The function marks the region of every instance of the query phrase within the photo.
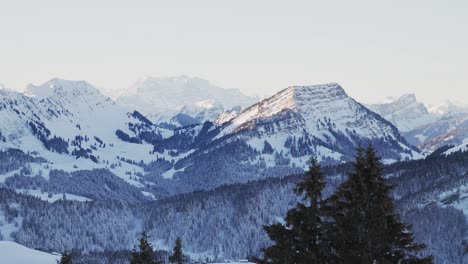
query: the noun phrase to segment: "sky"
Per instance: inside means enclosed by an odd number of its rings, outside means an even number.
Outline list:
[[[124,89],[145,76],[159,77],[185,75],[200,77],[224,88],[239,88],[246,94],[270,95],[290,85],[306,85],[337,82],[353,97],[364,102],[378,102],[389,96],[398,96],[405,93],[415,93],[423,102],[436,103],[448,99],[468,104],[468,0],[436,1],[432,0],[354,1],[243,0],[229,1],[219,0],[173,1],[137,0],[130,1],[108,0],[14,0],[0,0],[0,82],[11,89],[22,90],[28,83],[41,84],[54,77],[75,80],[86,80],[96,86],[108,89]]]

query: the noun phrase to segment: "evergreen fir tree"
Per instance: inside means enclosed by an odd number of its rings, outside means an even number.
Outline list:
[[[60,259],[60,260],[57,261],[57,264],[71,264],[73,263],[72,260],[71,254],[63,253]]]
[[[180,237],[178,237],[175,242],[175,245],[173,249],[173,255],[169,256],[169,262],[172,263],[179,264],[183,264],[184,262],[184,258],[182,250],[182,243]]]
[[[369,147],[365,150],[359,148],[354,164],[354,171],[348,175],[348,179],[338,189],[334,195],[327,199],[325,207],[332,220],[333,229],[330,235],[333,241],[333,246],[341,262],[369,264],[374,263],[432,263],[432,257],[421,258],[417,256],[417,252],[425,247],[424,245],[414,243],[410,227],[400,222],[399,216],[395,211],[393,200],[390,195],[391,189],[383,175],[383,167],[373,148]]]
[[[148,241],[148,237],[146,233],[147,232],[143,232],[139,240],[139,250],[136,249],[136,247],[132,250],[131,257],[131,264],[159,264],[162,262],[159,262],[155,261],[154,256],[154,251],[152,246]]]
[[[264,254],[264,259],[258,261],[262,263],[280,263],[284,264],[295,263],[319,263],[323,264],[332,262],[328,250],[328,244],[325,229],[321,219],[322,215],[321,205],[322,197],[322,191],[325,186],[324,178],[317,161],[314,157],[311,161],[310,169],[305,173],[302,182],[298,183],[294,191],[298,195],[303,196],[303,203],[298,202],[295,208],[288,211],[285,219],[286,225],[278,223],[263,228],[275,244],[263,250]]]

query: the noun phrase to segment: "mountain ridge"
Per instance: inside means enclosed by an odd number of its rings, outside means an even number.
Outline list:
[[[27,153],[33,153],[47,160],[54,165],[31,164],[32,175],[41,172],[46,178],[52,169],[64,170],[69,173],[82,170],[107,169],[129,183],[157,196],[200,189],[209,189],[228,183],[244,182],[264,177],[279,177],[304,170],[310,156],[316,156],[323,164],[338,164],[351,160],[356,146],[373,144],[387,163],[399,160],[421,158],[417,150],[407,143],[394,126],[347,95],[343,88],[337,83],[307,86],[290,86],[274,95],[255,104],[237,114],[226,112],[227,117],[233,117],[230,121],[217,123],[209,122],[200,123],[189,115],[177,114],[172,121],[184,126],[169,128],[157,124],[144,114],[124,107],[105,96],[87,82],[53,79],[41,85],[29,87],[28,95],[5,91],[3,107],[9,110],[0,112],[0,121],[11,125],[1,130],[5,142],[0,142],[1,148],[17,148]],[[213,101],[202,101],[203,107],[214,108]],[[240,168],[233,168],[234,164],[240,164]]]

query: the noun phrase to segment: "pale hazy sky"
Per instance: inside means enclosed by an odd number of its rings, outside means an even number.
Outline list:
[[[146,75],[160,77],[184,74],[204,78],[222,87],[239,88],[246,93],[271,94],[287,86],[331,82],[339,82],[350,95],[361,101],[375,101],[391,95],[413,92],[422,100],[429,103],[450,99],[468,103],[468,1],[462,0],[335,1],[213,0],[182,1],[54,0],[0,0],[0,83],[15,89],[23,89],[30,82],[40,84],[54,77],[88,81],[97,86],[109,89],[125,88]]]

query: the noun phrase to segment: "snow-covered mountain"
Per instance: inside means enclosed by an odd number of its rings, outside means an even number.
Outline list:
[[[232,110],[233,108],[246,107],[256,102],[257,98],[247,96],[243,94],[237,89],[226,89],[210,84],[207,80],[185,76],[177,76],[179,77],[161,78],[153,78],[149,77],[138,82],[117,98],[117,102],[122,105],[126,106],[130,109],[135,109],[148,116],[153,120],[158,123],[164,122],[176,125],[180,125],[176,121],[170,119],[180,113],[187,115],[201,122],[208,120],[214,121],[225,110]]]
[[[369,108],[379,114],[386,119],[391,122],[401,131],[406,132],[411,130],[422,125],[427,124],[436,120],[440,114],[431,113],[422,102],[417,101],[415,94],[405,94],[395,100],[380,104],[374,104],[368,105]]]
[[[453,112],[442,116],[441,118],[435,121],[416,128],[408,132],[404,133],[404,137],[410,142],[426,153],[430,153],[440,147],[447,145],[459,145],[468,140],[468,112]]]
[[[133,144],[132,139],[136,133],[140,134],[145,131],[154,137],[160,137],[171,134],[171,131],[157,127],[137,112],[127,112],[127,109],[118,105],[109,98],[102,95],[95,87],[84,81],[70,81],[58,79],[53,79],[39,86],[29,85],[23,94],[4,89],[0,90],[0,135],[1,139],[0,144],[1,149],[15,148],[45,159],[54,165],[41,165],[33,166],[34,171],[48,172],[50,168],[71,171],[96,168],[107,168],[123,178],[131,182],[128,172],[142,172],[142,168],[128,163],[122,163],[121,159],[130,158],[140,161],[150,162],[152,158],[151,152],[153,147],[151,144]]]
[[[442,146],[447,145],[457,145],[462,143],[468,136],[468,107],[448,101],[442,104],[427,107],[421,102],[417,101],[415,94],[406,94],[395,100],[380,104],[375,104],[369,105],[369,108],[397,126],[402,131],[404,136],[408,142],[417,147],[425,153],[428,154]]]
[[[39,86],[29,85],[24,94],[0,89],[0,148],[5,149],[20,148],[27,155],[44,159],[48,162],[31,162],[29,175],[41,174],[47,179],[50,171],[59,169],[82,176],[81,170],[106,169],[133,185],[142,188],[146,195],[163,195],[200,189],[209,189],[228,183],[246,182],[253,179],[288,175],[305,169],[309,158],[314,155],[324,164],[345,162],[352,159],[356,146],[373,144],[386,162],[423,157],[407,143],[392,124],[349,97],[337,83],[312,86],[292,86],[240,112],[240,108],[222,112],[216,123],[208,122],[200,124],[192,116],[182,113],[175,114],[171,120],[180,124],[184,128],[169,129],[156,125],[140,112],[131,110],[102,95],[95,87],[83,81],[70,81],[54,79]],[[91,198],[86,190],[74,193],[70,189],[62,190],[62,182],[52,188],[55,192],[72,194]],[[0,182],[22,170],[17,165],[14,170],[0,176]],[[204,108],[214,107],[213,100],[206,100],[197,105]],[[111,177],[104,171],[94,171],[104,178]],[[135,198],[134,189],[127,189],[131,200]],[[22,183],[10,182],[15,186],[23,188]],[[114,193],[108,193],[106,197],[113,197]],[[28,157],[22,159],[33,160]]]
[[[311,140],[309,144],[304,141],[305,145],[297,150],[304,151],[309,147],[316,147],[320,145],[329,149],[324,151],[337,160],[349,154],[345,152],[346,146],[356,146],[367,141],[379,141],[383,144],[401,141],[401,150],[417,155],[398,133],[395,127],[364,107],[346,94],[342,87],[335,83],[322,85],[308,86],[292,86],[267,99],[248,108],[237,117],[231,120],[231,123],[222,130],[221,134],[226,135],[234,132],[254,129],[258,131],[264,140],[272,141],[274,149],[282,149],[281,145],[288,145],[284,142],[275,142],[279,134],[284,134],[283,137],[291,138],[299,144],[301,138]],[[408,155],[396,156],[394,157],[404,159]],[[345,145],[338,144],[340,140],[346,141]],[[256,145],[251,141],[252,146]],[[316,141],[317,145],[311,142]]]
[[[364,146],[371,143],[376,147],[386,162],[422,157],[413,146],[407,143],[392,124],[349,97],[337,83],[309,86],[292,86],[244,110],[240,115],[221,125],[207,123],[178,130],[173,137],[161,141],[158,145],[159,151],[171,149],[189,154],[175,163],[162,173],[163,177],[177,179],[180,184],[185,183],[192,188],[208,189],[225,183],[242,182],[257,178],[290,174],[304,170],[310,156],[317,156],[322,163],[340,163],[352,159],[356,147],[360,145]]]

